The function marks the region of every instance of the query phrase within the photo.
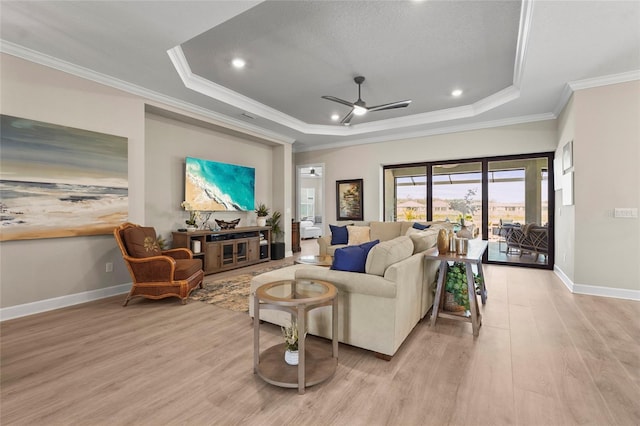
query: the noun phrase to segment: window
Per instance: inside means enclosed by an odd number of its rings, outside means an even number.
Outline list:
[[[300,193],[300,218],[315,217],[315,188],[301,188]]]

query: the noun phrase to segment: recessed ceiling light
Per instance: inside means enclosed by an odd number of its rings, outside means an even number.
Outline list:
[[[451,92],[451,94],[452,96],[457,97],[461,96],[463,92],[461,89],[456,89]]]
[[[246,64],[246,61],[241,58],[235,58],[232,60],[232,64],[235,68],[240,69],[244,68]]]
[[[334,121],[338,121],[340,117],[338,114],[334,114],[331,116],[331,120]]]

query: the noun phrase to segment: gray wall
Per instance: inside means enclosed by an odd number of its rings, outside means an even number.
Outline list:
[[[574,141],[575,206],[562,206],[562,191],[555,191],[556,271],[568,287],[577,292],[640,299],[640,232],[638,219],[613,219],[613,207],[638,207],[640,203],[640,178],[638,165],[640,161],[640,81],[577,91],[559,118],[552,120],[349,147],[296,153],[295,164],[325,163],[325,233],[329,224],[335,224],[335,180],[364,178],[364,221],[382,220],[382,165],[539,152],[556,151],[556,157],[561,156],[564,143]]]
[[[266,203],[277,202],[277,208],[284,212],[291,209],[291,192],[276,190],[277,196],[273,196],[274,188],[291,188],[292,146],[221,128],[211,120],[166,106],[59,71],[2,53],[0,81],[0,113],[125,137],[128,139],[129,221],[153,226],[167,239],[171,231],[183,226],[187,215],[180,207],[184,194],[184,156],[190,156],[256,167],[256,199]],[[129,291],[131,279],[112,235],[0,242],[0,304],[2,319],[11,318]],[[231,219],[241,217],[243,226],[255,224],[255,213],[216,213],[213,217]],[[175,119],[146,112],[150,110],[167,112]],[[108,261],[114,264],[113,272],[105,272]],[[279,173],[273,176],[274,164],[278,165]]]

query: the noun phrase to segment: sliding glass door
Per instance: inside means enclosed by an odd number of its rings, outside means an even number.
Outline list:
[[[490,244],[484,259],[489,263],[514,264],[549,269],[553,264],[553,197],[548,197],[551,192],[552,166],[553,153],[546,153],[403,165],[384,166],[384,221],[448,221],[454,224],[454,229],[459,230],[464,226],[474,238],[487,239]]]
[[[433,209],[432,220],[445,220],[455,224],[455,229],[460,229],[463,225],[471,232],[474,237],[482,238],[482,162],[470,162],[468,163],[438,164],[432,165],[433,203]]]
[[[549,252],[549,181],[548,159],[544,157],[523,159],[514,159],[488,162],[488,190],[489,252],[488,261],[527,263],[548,265]]]

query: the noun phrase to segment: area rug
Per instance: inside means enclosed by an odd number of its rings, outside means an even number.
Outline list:
[[[214,305],[227,309],[239,312],[249,312],[248,299],[250,292],[250,282],[253,277],[260,274],[285,267],[293,265],[293,261],[281,265],[264,268],[250,273],[241,273],[231,277],[220,279],[216,279],[216,275],[205,276],[203,289],[197,289],[191,294],[190,299],[195,300]]]

